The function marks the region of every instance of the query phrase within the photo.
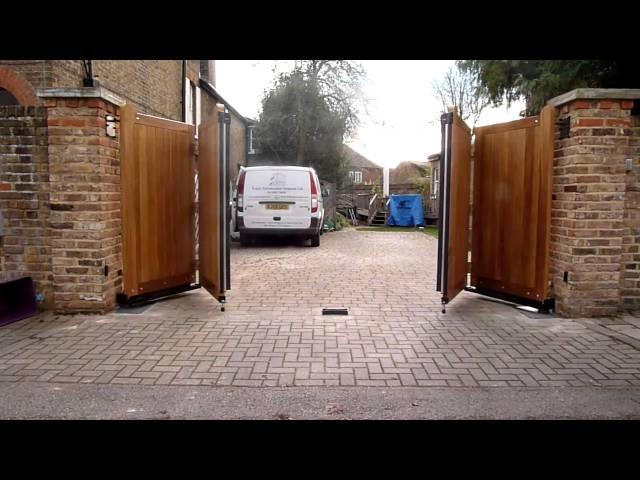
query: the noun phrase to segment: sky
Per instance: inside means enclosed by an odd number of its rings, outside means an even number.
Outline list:
[[[367,110],[361,109],[360,124],[356,136],[344,142],[369,159],[382,166],[395,167],[399,162],[408,160],[425,161],[428,155],[440,152],[441,138],[439,119],[441,107],[439,101],[432,94],[432,82],[442,76],[447,69],[454,64],[455,60],[359,60],[367,73],[362,90],[367,102]],[[293,65],[293,61],[263,60],[216,60],[216,88],[225,99],[244,116],[257,119],[260,113],[262,96],[272,86],[276,71],[287,71]],[[520,111],[524,109],[524,104],[519,102],[505,107],[485,109],[476,126],[488,125],[518,119]]]

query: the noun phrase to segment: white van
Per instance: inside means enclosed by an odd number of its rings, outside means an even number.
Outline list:
[[[307,167],[279,166],[243,167],[238,176],[233,200],[232,229],[239,233],[241,245],[247,245],[258,236],[267,235],[284,235],[300,237],[311,240],[311,246],[319,246],[324,223],[324,211],[319,179],[314,169]]]

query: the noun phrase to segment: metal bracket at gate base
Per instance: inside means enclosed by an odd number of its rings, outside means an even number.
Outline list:
[[[131,307],[143,305],[160,299],[195,289],[201,288],[201,284],[187,284],[154,292],[152,293],[133,296],[128,296],[119,292],[116,296],[117,303]]]
[[[493,290],[480,287],[465,287],[464,290],[474,293],[495,298],[520,305],[530,306],[538,309],[542,313],[548,313],[551,311],[555,310],[555,298],[551,298],[540,301],[533,300],[502,292],[498,292]]]

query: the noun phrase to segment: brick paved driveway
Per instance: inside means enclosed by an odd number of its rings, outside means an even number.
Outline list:
[[[21,381],[163,385],[304,386],[308,385],[373,386],[640,386],[640,350],[586,327],[583,323],[557,318],[530,319],[507,305],[464,292],[449,308],[446,315],[440,314],[439,295],[434,291],[437,240],[420,233],[385,233],[346,231],[324,235],[320,249],[291,245],[266,245],[244,249],[232,247],[232,285],[225,314],[205,291],[194,291],[177,298],[155,304],[139,315],[126,314],[58,316],[47,314],[0,328],[0,383]],[[347,306],[350,316],[321,316],[322,306]]]

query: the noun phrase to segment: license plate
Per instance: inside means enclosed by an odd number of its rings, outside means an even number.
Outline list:
[[[268,209],[275,210],[288,210],[289,205],[287,204],[266,204],[266,208]]]

